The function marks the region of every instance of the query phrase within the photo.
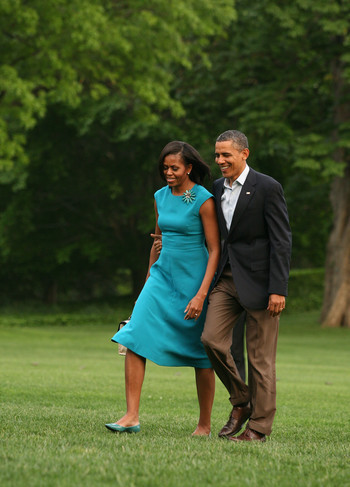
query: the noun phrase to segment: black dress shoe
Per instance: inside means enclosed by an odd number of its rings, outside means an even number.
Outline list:
[[[265,434],[260,433],[247,427],[243,433],[237,437],[230,437],[226,438],[228,439],[235,442],[248,441],[256,441],[265,442],[266,438]]]
[[[251,413],[251,409],[249,403],[247,406],[241,407],[233,407],[233,408],[228,421],[224,427],[221,430],[218,435],[220,437],[225,437],[234,435],[240,431],[243,425],[249,418]]]

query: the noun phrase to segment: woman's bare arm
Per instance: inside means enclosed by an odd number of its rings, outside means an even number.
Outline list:
[[[155,230],[154,234],[151,234],[156,236],[156,238],[154,238],[153,244],[150,251],[149,264],[147,273],[146,278],[146,282],[150,274],[150,270],[152,265],[156,262],[159,256],[159,252],[157,249],[156,242],[157,238],[161,237],[161,231],[158,225],[158,213],[157,208],[156,201],[154,201],[155,215],[156,222],[155,226]]]
[[[214,199],[210,198],[202,205],[199,212],[202,222],[209,255],[206,271],[200,287],[196,295],[189,302],[185,310],[185,319],[198,319],[202,311],[204,302],[218,266],[220,255],[220,236],[216,213]]]

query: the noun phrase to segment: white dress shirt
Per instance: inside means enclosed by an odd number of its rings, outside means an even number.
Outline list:
[[[226,178],[224,182],[224,189],[223,193],[221,197],[221,205],[227,228],[229,231],[233,216],[238,199],[243,185],[244,184],[250,169],[248,165],[246,165],[245,168],[238,178],[232,183],[231,187],[227,178]]]

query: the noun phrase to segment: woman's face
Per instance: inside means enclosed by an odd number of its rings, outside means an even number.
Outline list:
[[[169,154],[164,158],[163,167],[164,176],[169,187],[174,188],[181,190],[184,186],[184,192],[187,188],[188,190],[187,186],[190,179],[188,173],[190,173],[192,166],[191,164],[187,165],[186,166],[180,154]]]

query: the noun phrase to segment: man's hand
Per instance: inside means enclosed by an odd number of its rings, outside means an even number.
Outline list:
[[[150,235],[154,240],[154,247],[156,251],[158,254],[159,255],[161,251],[162,247],[162,235],[160,234],[150,234]]]
[[[270,316],[274,317],[280,314],[285,307],[285,296],[280,295],[276,294],[271,294],[269,297],[269,301],[267,309],[270,313]]]

